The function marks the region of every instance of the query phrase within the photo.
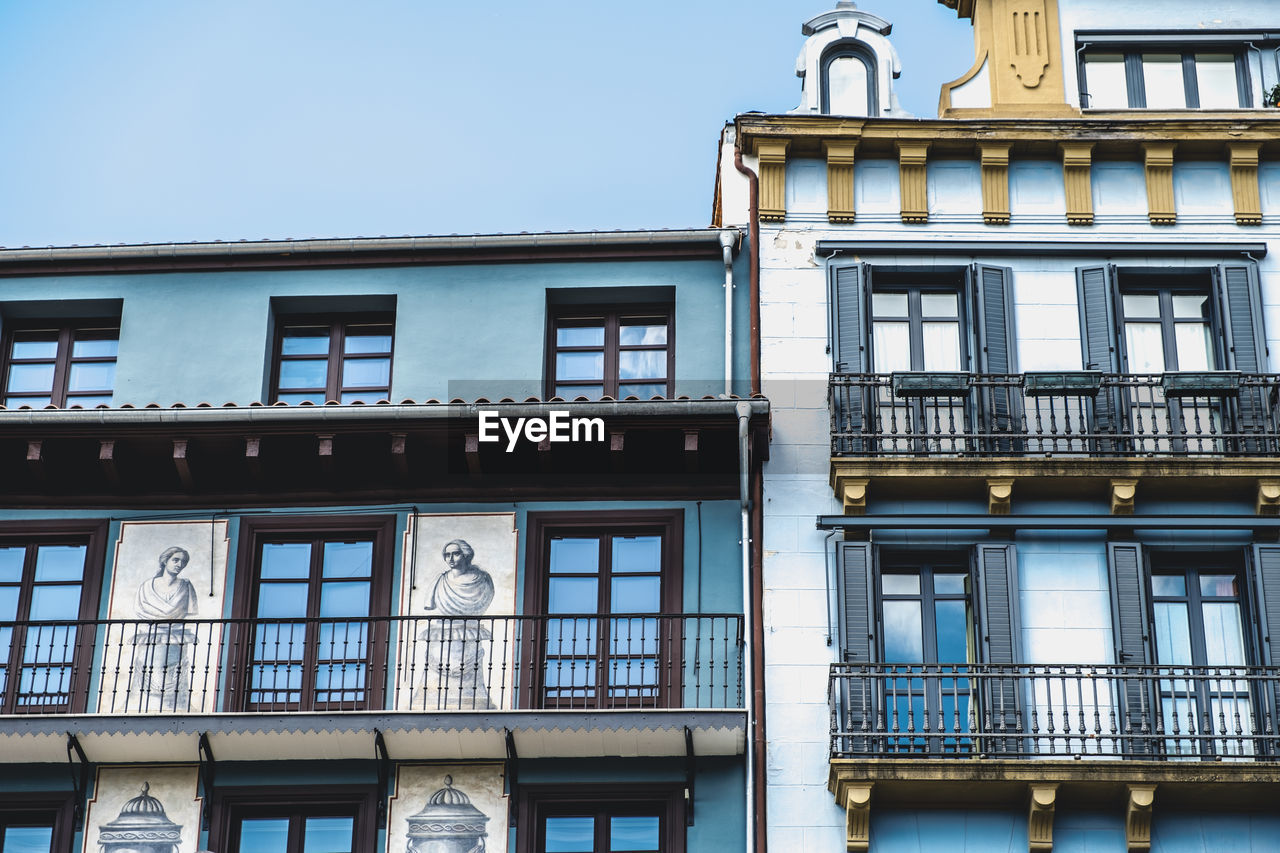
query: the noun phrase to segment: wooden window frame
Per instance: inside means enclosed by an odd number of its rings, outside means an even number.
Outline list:
[[[301,817],[317,815],[332,815],[335,807],[353,806],[355,821],[353,836],[355,853],[377,853],[377,808],[378,792],[376,786],[358,785],[330,786],[272,786],[219,788],[214,796],[210,826],[209,850],[228,851],[233,840],[239,841],[234,822],[245,817]]]
[[[81,589],[80,608],[75,621],[96,620],[100,600],[108,527],[108,521],[82,520],[42,521],[0,523],[0,545],[9,546],[21,545],[29,549],[24,561],[23,577],[19,587],[19,617],[25,604],[29,609],[33,574],[33,546],[83,544],[86,549]],[[38,714],[83,713],[87,711],[88,689],[93,666],[96,630],[90,627],[78,629],[77,638],[78,646],[72,659],[72,674],[69,689],[70,702],[66,705],[29,705],[24,711],[17,703],[17,686],[21,683],[12,666],[24,646],[15,636],[11,644],[5,689],[0,692],[0,714]]]
[[[570,384],[585,385],[603,384],[603,396],[619,399],[619,385],[635,383],[655,384],[661,380],[647,381],[643,379],[622,381],[619,376],[620,351],[666,350],[666,398],[674,397],[675,373],[675,311],[672,303],[647,303],[634,305],[562,305],[552,306],[548,316],[545,398],[557,397],[557,383],[556,368],[556,355],[560,352],[585,352],[602,350],[604,358],[603,379],[601,383],[573,380]],[[665,318],[667,337],[665,346],[649,345],[621,346],[619,329],[625,319]],[[561,347],[557,345],[557,328],[595,325],[604,324],[604,342],[602,347]]]
[[[1124,57],[1127,109],[1148,110],[1142,59],[1144,54],[1180,55],[1185,107],[1171,109],[1211,109],[1200,107],[1196,54],[1213,53],[1231,54],[1234,58],[1237,95],[1240,106],[1226,109],[1255,109],[1252,77],[1246,54],[1249,45],[1229,40],[1210,43],[1188,43],[1148,41],[1129,43],[1089,43],[1085,38],[1078,53],[1077,72],[1081,104],[1084,109],[1094,109],[1086,104],[1091,97],[1088,90],[1087,69],[1089,54],[1118,54]],[[1224,111],[1220,107],[1212,111]]]
[[[120,324],[118,318],[88,318],[45,321],[23,321],[5,330],[3,338],[3,351],[0,355],[0,374],[3,378],[3,390],[0,394],[0,404],[13,408],[9,403],[10,398],[36,398],[45,396],[44,392],[9,392],[10,374],[13,364],[54,364],[54,377],[50,393],[51,405],[57,408],[76,406],[75,397],[114,395],[114,387],[89,391],[70,392],[68,388],[71,366],[75,364],[109,363],[118,365],[118,355],[110,357],[72,357],[73,345],[76,340],[119,340]],[[14,359],[13,352],[14,340],[31,334],[33,340],[53,340],[58,344],[54,359]]]
[[[642,810],[647,813],[659,812],[663,853],[685,853],[687,827],[685,791],[682,785],[673,783],[631,783],[624,785],[521,785],[517,807],[517,833],[515,853],[542,853],[545,847],[542,824],[544,817],[592,811],[595,815],[616,813],[622,815]]]
[[[272,355],[270,383],[270,402],[275,404],[282,394],[323,393],[326,401],[340,401],[344,393],[362,393],[372,397],[366,404],[382,399],[389,400],[395,362],[395,312],[369,312],[354,314],[289,314],[279,317],[276,322]],[[319,356],[287,356],[283,352],[286,329],[299,326],[319,328],[328,327],[329,347],[326,359],[326,381],[324,390],[308,389],[280,389],[281,362],[289,360],[316,360]],[[348,328],[356,326],[386,326],[390,329],[391,349],[385,352],[362,354],[356,357],[387,358],[389,363],[388,381],[385,388],[369,386],[342,386],[344,346]]]
[[[73,794],[57,792],[17,792],[5,791],[0,793],[0,825],[7,824],[11,819],[26,822],[32,812],[53,812],[53,830],[50,847],[51,853],[71,853],[75,830],[74,824],[75,806]],[[0,834],[0,844],[4,840]]]
[[[587,536],[632,535],[656,532],[663,537],[661,614],[681,614],[683,609],[683,554],[684,510],[679,508],[671,510],[528,512],[526,528],[530,537],[526,558],[524,609],[526,615],[547,615],[547,586],[549,571],[551,537],[565,533],[582,534]],[[521,708],[557,708],[557,702],[544,702],[542,680],[545,641],[543,636],[544,626],[538,622],[530,632],[521,656],[529,674],[522,682],[520,696]],[[678,666],[678,661],[659,665],[659,695],[652,707],[663,708],[673,707],[672,700],[681,698],[667,695],[661,675],[666,666]],[[564,702],[565,706],[610,707],[599,680],[596,695],[591,703]],[[606,589],[602,566],[600,596]],[[601,651],[598,661],[606,660],[608,656]],[[604,646],[604,632],[600,632],[600,643]],[[619,707],[629,707],[624,701]]]
[[[233,605],[237,621],[231,625],[232,636],[229,647],[238,650],[238,657],[230,677],[224,705],[226,711],[252,710],[250,703],[255,596],[260,568],[260,544],[271,541],[308,541],[313,543],[340,540],[344,537],[372,538],[374,543],[370,594],[368,678],[364,710],[382,710],[386,694],[386,670],[388,666],[390,599],[393,572],[395,515],[319,515],[312,517],[251,517],[242,520],[236,564],[245,570],[237,572]],[[314,690],[315,665],[311,648],[312,632],[308,630],[299,703],[268,703],[273,707],[287,706],[290,712],[307,711],[358,710],[346,702],[315,704],[308,697]]]

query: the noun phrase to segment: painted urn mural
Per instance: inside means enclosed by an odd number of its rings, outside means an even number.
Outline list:
[[[435,792],[421,811],[407,819],[409,825],[407,851],[411,853],[484,853],[486,846],[488,817],[474,805],[466,794],[454,788],[452,776],[446,775],[443,780],[445,787]]]
[[[99,853],[177,853],[181,837],[181,826],[169,820],[161,802],[150,794],[150,783],[144,783],[141,794],[128,801],[121,810],[117,818],[99,827]]]

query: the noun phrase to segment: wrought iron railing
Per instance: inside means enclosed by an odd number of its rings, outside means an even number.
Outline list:
[[[1280,667],[1243,667],[1100,665],[833,664],[830,671],[831,757],[836,758],[947,758],[980,756],[994,758],[1082,758],[1145,760],[1280,761],[1280,736],[1275,715],[1280,694]]]
[[[1157,456],[1174,455],[1242,456],[1280,454],[1280,376],[1223,371],[1150,375],[1107,374],[1095,371],[993,375],[959,373],[831,374],[829,385],[832,454],[838,456],[933,455],[964,456]]]
[[[0,712],[8,714],[104,713],[119,714],[389,710],[425,712],[524,709],[742,708],[742,617],[734,614],[559,614],[534,616],[434,617],[359,617],[255,620],[241,619],[174,621],[113,620],[0,623]]]

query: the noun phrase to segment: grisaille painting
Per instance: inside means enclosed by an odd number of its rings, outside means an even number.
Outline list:
[[[389,798],[386,853],[506,853],[508,834],[508,807],[501,764],[475,764],[422,765],[402,764],[398,767],[394,795]]]
[[[226,521],[122,521],[111,580],[108,616],[112,620],[104,646],[98,710],[105,713],[198,713],[217,710],[216,682],[223,634],[222,625],[202,620],[222,619],[228,548],[228,525]]]
[[[201,823],[201,800],[197,795],[197,765],[137,765],[126,767],[101,767],[97,772],[93,798],[89,802],[84,824],[84,853],[196,853]]]
[[[439,515],[422,514],[410,516],[406,532],[400,608],[401,621],[397,647],[399,672],[396,708],[403,710],[487,710],[514,706],[513,670],[517,641],[516,621],[504,618],[515,614],[517,535],[514,512],[493,514]]]

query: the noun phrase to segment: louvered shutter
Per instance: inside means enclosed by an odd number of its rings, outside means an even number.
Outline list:
[[[1076,268],[1077,292],[1084,366],[1086,370],[1099,370],[1105,373],[1119,372],[1116,330],[1113,306],[1113,270],[1108,266]],[[1119,433],[1121,408],[1119,396],[1114,389],[1105,387],[1095,396],[1092,431],[1106,435]],[[1104,452],[1116,449],[1113,441],[1103,440],[1098,442],[1098,449]]]
[[[865,373],[869,370],[866,335],[866,314],[868,275],[864,263],[831,267],[830,303],[832,314],[831,331],[835,373]],[[864,450],[863,440],[857,437],[864,432],[864,420],[869,407],[865,386],[858,384],[839,386],[833,403],[834,432],[856,437],[844,441],[833,450],[840,452],[860,452]]]
[[[1261,662],[1267,666],[1275,666],[1280,659],[1280,545],[1254,545],[1253,550],[1257,600],[1258,620],[1262,635]]]
[[[858,664],[869,664],[873,659],[874,642],[873,595],[873,551],[870,542],[840,542],[838,546],[840,577],[841,656],[844,663],[853,665],[840,685],[843,710],[841,730],[847,733],[837,747],[851,754],[869,754],[874,751],[874,740],[869,736],[880,704],[880,683],[869,670],[859,670]]]
[[[986,705],[983,715],[995,737],[990,749],[994,753],[1006,752],[1019,753],[1022,749],[1019,737],[1025,730],[1020,709],[1019,678],[1010,665],[1021,663],[1017,600],[1017,571],[1014,546],[981,544],[976,548],[976,565],[978,582],[983,663],[1005,666],[1007,675],[995,675],[987,679],[983,700]],[[1006,732],[1009,737],[999,737]]]
[[[1136,543],[1109,543],[1107,547],[1110,577],[1115,663],[1121,665],[1146,665],[1151,663],[1146,602],[1146,589],[1141,546]],[[1158,700],[1152,689],[1152,682],[1136,674],[1123,678],[1120,688],[1120,732],[1129,741],[1131,753],[1151,752],[1156,744],[1142,735],[1151,731],[1155,715],[1159,713]]]
[[[1015,338],[1013,332],[1013,309],[1011,269],[977,264],[973,270],[976,289],[978,332],[978,371],[984,374],[1008,375],[1015,372]],[[996,435],[1013,433],[1020,414],[1016,390],[1007,385],[979,385],[979,416],[983,431]],[[1010,440],[995,438],[991,451],[1007,452],[1013,449]]]
[[[1227,367],[1248,374],[1267,373],[1267,358],[1257,268],[1255,264],[1220,264],[1217,275],[1218,295],[1227,347]],[[1265,436],[1271,429],[1272,420],[1265,409],[1266,401],[1261,388],[1245,387],[1239,397],[1239,428],[1246,436],[1253,435]],[[1246,438],[1242,449],[1246,452],[1263,452],[1268,449],[1262,437],[1255,439]]]

